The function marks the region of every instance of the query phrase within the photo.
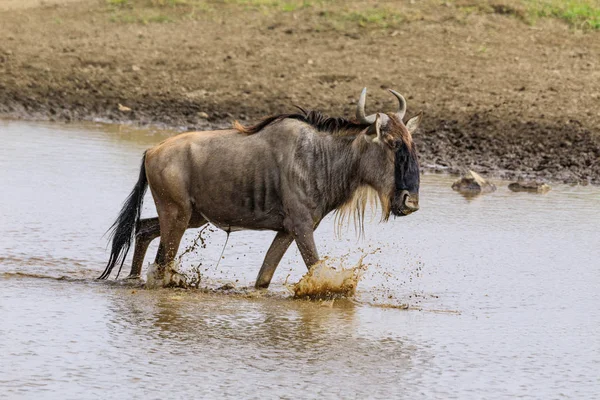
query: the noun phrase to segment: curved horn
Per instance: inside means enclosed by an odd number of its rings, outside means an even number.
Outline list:
[[[362,91],[357,105],[356,116],[357,120],[362,124],[373,124],[376,119],[375,115],[366,116],[365,113],[366,96],[367,88],[365,87]]]
[[[389,88],[390,93],[396,97],[398,99],[399,103],[399,108],[397,114],[401,121],[402,120],[406,112],[407,105],[406,101],[403,96],[394,90],[390,89]]]

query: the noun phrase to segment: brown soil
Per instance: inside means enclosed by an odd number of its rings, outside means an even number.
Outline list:
[[[512,15],[466,13],[459,8],[422,3],[395,5],[404,17],[401,23],[363,26],[346,21],[330,22],[331,15],[314,8],[285,12],[216,3],[212,10],[185,17],[185,7],[161,9],[170,23],[132,23],[136,10],[111,10],[106,1],[94,0],[41,5],[31,0],[32,7],[0,10],[0,116],[68,120],[97,119],[163,124],[190,129],[229,125],[233,119],[254,120],[272,113],[290,112],[294,103],[335,115],[352,116],[359,91],[366,85],[369,89],[367,112],[394,110],[394,99],[382,88],[394,88],[407,96],[410,114],[425,111],[424,125],[416,139],[424,167],[455,172],[468,168],[484,174],[506,177],[532,177],[571,182],[600,183],[600,32],[576,32],[557,20],[544,20],[531,27]]]

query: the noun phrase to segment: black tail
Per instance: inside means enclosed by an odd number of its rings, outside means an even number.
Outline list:
[[[140,218],[142,204],[145,193],[147,189],[147,180],[145,168],[145,160],[146,154],[144,153],[142,160],[140,172],[138,180],[132,191],[126,200],[115,222],[109,229],[112,240],[112,247],[110,257],[106,267],[103,273],[98,279],[107,279],[115,266],[119,263],[119,269],[117,276],[119,275],[128,252],[135,232],[135,228]]]

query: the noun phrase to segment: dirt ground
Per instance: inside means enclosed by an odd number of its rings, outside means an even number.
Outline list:
[[[423,167],[455,173],[468,168],[487,175],[507,178],[534,177],[554,181],[600,184],[600,31],[581,32],[555,20],[541,20],[530,26],[502,8],[496,13],[473,13],[445,2],[378,2],[395,9],[394,19],[377,16],[363,20],[360,13],[375,7],[373,2],[349,2],[345,13],[304,6],[293,11],[239,5],[244,2],[208,2],[206,8],[169,7],[142,9],[120,8],[105,0],[8,2],[0,5],[0,115],[13,118],[126,121],[143,124],[163,124],[184,129],[228,126],[232,120],[254,121],[268,114],[290,112],[295,104],[351,118],[361,88],[368,86],[367,112],[395,110],[394,98],[382,89],[395,88],[408,99],[409,116],[421,110],[425,112],[423,127],[416,138]]]

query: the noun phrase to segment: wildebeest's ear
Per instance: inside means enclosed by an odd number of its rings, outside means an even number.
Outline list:
[[[378,143],[382,141],[381,124],[381,119],[379,113],[377,113],[375,118],[375,122],[369,127],[366,133],[368,139],[372,142]]]
[[[406,123],[406,127],[411,134],[412,134],[416,131],[420,124],[422,117],[423,113],[421,110],[416,116],[412,118]]]

